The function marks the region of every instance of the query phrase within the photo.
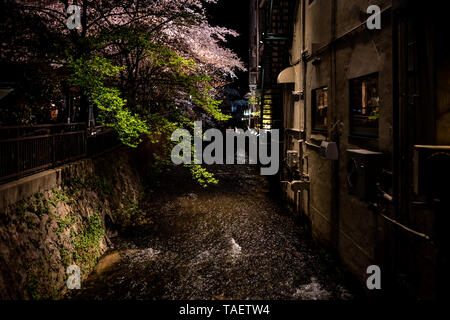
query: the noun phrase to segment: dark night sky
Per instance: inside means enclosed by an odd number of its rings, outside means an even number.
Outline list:
[[[241,35],[237,38],[230,38],[227,46],[237,53],[246,66],[248,65],[249,31],[249,0],[218,0],[218,3],[207,7],[209,20],[212,25],[216,25],[226,27],[236,31]],[[236,88],[240,90],[241,94],[246,94],[248,91],[248,77],[247,72],[238,73],[239,80],[235,84]]]

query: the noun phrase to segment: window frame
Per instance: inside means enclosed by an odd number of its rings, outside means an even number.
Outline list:
[[[352,94],[354,91],[354,80],[360,80],[369,79],[374,76],[376,77],[377,88],[377,92],[379,100],[380,99],[379,71],[348,79],[349,105],[348,104],[349,118],[349,136],[354,137],[370,139],[379,139],[379,126],[380,118],[377,119],[376,133],[372,134],[368,132],[363,132],[355,130],[353,116],[355,115],[353,111],[353,100]],[[379,106],[379,107],[381,111],[381,106]]]
[[[311,132],[314,133],[325,134],[325,136],[328,132],[328,122],[329,100],[329,86],[325,85],[311,90]],[[318,90],[326,91],[327,93],[327,108],[326,112],[327,126],[326,124],[323,128],[319,128],[316,126],[317,102],[317,91],[320,91]]]

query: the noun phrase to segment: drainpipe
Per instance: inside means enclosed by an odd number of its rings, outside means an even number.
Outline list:
[[[306,48],[306,21],[305,23],[306,14],[305,9],[306,11],[306,0],[303,0],[302,3],[302,56],[301,58],[303,62],[303,66],[302,70],[303,78],[302,77],[303,83],[303,106],[304,110],[303,111],[304,119],[303,128],[306,135],[307,124],[306,117],[306,111],[307,91],[306,93],[307,85],[306,77],[307,73],[307,62],[303,54],[305,52]]]
[[[402,10],[399,6],[394,8],[391,16],[392,34],[392,60],[393,84],[393,117],[392,121],[393,131],[393,161],[393,179],[394,217],[399,220],[401,209],[400,199],[404,197],[402,197],[400,181],[401,177],[401,145],[400,140],[401,127],[400,107],[401,109],[400,99],[405,98],[401,96],[402,86],[402,76],[400,73],[400,58],[401,54],[400,41],[402,38],[400,35],[401,27],[400,23]],[[399,246],[398,239],[398,231],[395,229],[385,228],[389,245],[385,247],[385,257],[388,267],[388,279],[392,280],[398,272],[398,268],[399,264],[397,251]]]
[[[269,20],[270,32],[272,33],[273,31],[272,26],[273,10],[273,0],[271,0],[270,3],[270,9]],[[267,28],[267,31],[269,31],[269,28]]]
[[[307,140],[307,100],[308,96],[307,91],[307,79],[306,81],[307,73],[307,62],[306,58],[304,54],[306,49],[306,0],[302,0],[302,48],[301,59],[303,62],[302,72],[303,100],[303,126],[305,143]],[[305,170],[304,169],[305,163],[304,165],[305,160],[308,161],[303,150],[307,148],[303,144],[302,146],[302,178],[303,178]],[[311,213],[310,204],[311,200],[310,196],[310,192],[308,189],[307,198],[307,212],[309,216]],[[306,170],[306,175],[309,176],[309,163],[307,163]]]
[[[333,101],[332,115],[335,123],[330,130],[330,139],[335,141],[339,150],[340,145],[339,140],[339,127],[337,115],[337,101],[336,57],[336,47],[335,43],[336,35],[336,13],[337,5],[336,0],[332,0],[331,3],[331,56],[331,82]],[[339,251],[339,240],[340,226],[339,209],[340,201],[339,203],[340,189],[339,187],[340,183],[340,173],[339,171],[340,163],[339,159],[332,163],[333,169],[332,198],[331,223],[331,236],[332,242],[335,247],[337,252]]]

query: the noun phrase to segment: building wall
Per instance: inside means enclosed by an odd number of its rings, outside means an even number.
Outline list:
[[[347,181],[347,149],[362,148],[385,153],[387,159],[385,168],[390,170],[391,164],[389,160],[392,154],[392,30],[389,19],[383,18],[382,30],[370,31],[362,27],[351,33],[347,33],[363,23],[367,18],[366,9],[371,4],[379,4],[382,9],[387,7],[390,1],[350,1],[340,0],[334,1],[315,0],[309,5],[309,0],[299,4],[294,25],[293,46],[291,50],[291,62],[295,70],[295,91],[303,91],[303,98],[293,104],[290,111],[287,107],[285,117],[293,117],[299,120],[289,122],[293,129],[305,130],[306,142],[290,145],[292,149],[299,151],[302,158],[303,171],[310,182],[310,189],[295,194],[288,186],[285,191],[289,200],[295,203],[298,210],[310,220],[313,235],[329,246],[337,250],[345,266],[364,284],[367,277],[366,270],[369,265],[383,263],[379,248],[383,243],[385,222],[367,208],[369,204],[348,193]],[[379,93],[381,106],[378,139],[358,139],[350,136],[350,97],[349,80],[376,72],[379,74]],[[312,90],[328,86],[328,130],[324,132],[312,131]],[[322,141],[336,141],[339,146],[339,161],[326,160],[320,157],[317,146]],[[340,129],[339,137],[336,137],[334,128]],[[303,73],[307,79],[304,88]],[[303,22],[305,38],[303,43]]]
[[[339,180],[339,225],[340,229],[339,242],[339,247],[343,261],[351,263],[353,271],[359,275],[362,280],[367,277],[365,272],[367,267],[372,264],[382,264],[375,252],[378,246],[377,235],[380,236],[377,225],[382,224],[374,213],[367,209],[368,203],[348,194],[348,190],[346,181],[347,177],[346,173],[348,160],[346,149],[360,148],[383,152],[385,156],[386,162],[383,167],[388,170],[392,169],[391,160],[393,144],[392,117],[392,56],[391,29],[390,25],[385,24],[380,32],[366,31],[356,35],[351,39],[353,43],[351,47],[341,44],[336,47],[336,74],[339,78],[336,82],[336,117],[343,122],[343,131],[340,141]],[[351,138],[349,130],[350,126],[349,121],[350,117],[349,112],[349,79],[369,74],[378,72],[379,82],[379,93],[381,109],[379,122],[378,139],[367,140]],[[357,252],[357,259],[352,253]]]
[[[0,189],[0,216],[2,220],[0,227],[0,298],[19,300],[49,300],[66,298],[68,293],[66,285],[67,277],[66,271],[69,266],[76,265],[81,269],[82,280],[86,280],[101,256],[111,244],[108,238],[112,222],[122,226],[137,222],[126,211],[138,201],[143,185],[141,170],[147,169],[149,151],[155,149],[147,144],[136,151],[123,148],[94,159],[85,159],[2,185]],[[138,170],[136,163],[142,164]]]
[[[292,44],[289,62],[278,78],[283,98],[282,110],[284,137],[283,159],[287,159],[288,151],[298,151],[298,165],[290,169],[285,160],[281,176],[281,184],[286,197],[310,226],[315,237],[338,253],[344,265],[360,280],[362,287],[366,289],[367,267],[371,265],[381,266],[384,287],[389,293],[398,292],[422,298],[430,298],[447,295],[450,248],[446,228],[450,220],[442,212],[448,212],[450,195],[447,188],[450,163],[448,100],[449,58],[448,41],[444,41],[446,24],[445,13],[431,6],[423,7],[419,2],[403,0],[297,0],[292,21]],[[379,109],[377,137],[361,136],[351,130],[351,80],[372,74],[378,74]],[[351,149],[361,149],[382,154],[373,164],[363,165],[368,178],[374,174],[376,181],[370,182],[369,200],[351,193],[349,169]],[[324,131],[312,130],[313,110],[313,90],[328,86],[327,122]],[[381,9],[381,30],[369,30],[366,26],[369,5],[378,5]],[[326,160],[320,156],[320,145],[323,141],[336,143],[339,153],[338,160]],[[292,185],[308,186],[304,190],[294,191]],[[426,164],[421,154],[433,161]],[[260,7],[260,16],[264,16],[264,6]],[[262,50],[261,59],[266,58]]]

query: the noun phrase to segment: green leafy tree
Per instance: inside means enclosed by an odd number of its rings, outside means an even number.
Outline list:
[[[116,78],[122,68],[113,65],[105,58],[96,56],[87,60],[82,58],[72,61],[69,65],[73,72],[70,80],[70,84],[80,87],[92,100],[100,110],[100,122],[115,129],[123,143],[131,147],[137,147],[142,141],[144,135],[149,133],[149,129],[147,123],[140,117],[126,108],[126,100],[123,99],[119,90],[114,87],[107,87],[104,81]]]
[[[233,77],[235,69],[245,70],[238,57],[230,50],[224,47],[227,36],[238,36],[232,30],[212,26],[208,23],[204,6],[205,1],[213,4],[216,0],[173,0],[169,1],[133,0],[77,1],[82,13],[80,29],[68,29],[67,25],[69,1],[59,0],[42,1],[38,0],[12,0],[2,5],[1,16],[8,20],[8,26],[0,30],[0,36],[8,40],[0,43],[0,60],[30,63],[36,61],[48,64],[57,72],[68,69],[70,73],[67,77],[70,84],[81,89],[83,114],[85,114],[88,97],[98,107],[100,123],[114,128],[124,144],[135,148],[147,137],[153,142],[165,143],[165,150],[171,146],[168,140],[173,130],[180,127],[187,128],[203,113],[218,121],[228,120],[228,116],[220,112],[216,89]],[[205,182],[209,178],[202,174]]]

